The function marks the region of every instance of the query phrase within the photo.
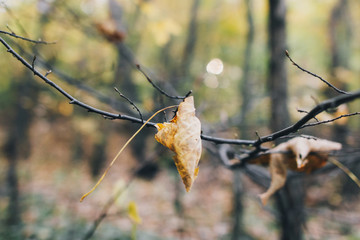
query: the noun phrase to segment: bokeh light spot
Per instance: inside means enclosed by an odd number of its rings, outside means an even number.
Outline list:
[[[212,88],[217,88],[219,86],[219,82],[216,76],[212,74],[205,74],[204,79],[204,83],[207,87]]]
[[[215,58],[213,59],[207,64],[206,69],[208,73],[215,74],[217,75],[223,72],[224,65],[223,64],[222,60],[218,58]]]

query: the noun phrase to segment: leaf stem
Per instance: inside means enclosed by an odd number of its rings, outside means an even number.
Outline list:
[[[358,186],[360,189],[360,181],[358,177],[352,172],[347,167],[337,160],[333,158],[329,158],[328,161],[332,163],[345,172]]]
[[[156,112],[145,122],[142,125],[129,139],[123,146],[119,151],[117,154],[106,169],[103,174],[98,181],[90,191],[85,194],[81,197],[80,202],[81,202],[90,194],[95,190],[102,181],[119,156],[128,145],[139,132],[146,126],[149,121],[159,113],[167,109],[176,107],[179,105],[173,105],[161,109]]]

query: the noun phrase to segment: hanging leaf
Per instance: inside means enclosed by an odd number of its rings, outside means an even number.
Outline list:
[[[185,99],[179,106],[175,117],[171,121],[156,125],[158,132],[155,136],[156,140],[174,152],[175,152],[175,156],[173,157],[175,164],[185,186],[187,192],[189,192],[194,181],[198,174],[198,165],[201,155],[202,148],[200,135],[201,133],[201,124],[199,120],[195,115],[194,98],[191,96]]]
[[[271,176],[271,182],[270,186],[266,192],[259,195],[263,205],[266,205],[267,201],[274,193],[285,185],[286,179],[287,169],[289,169],[300,172],[305,172],[309,173],[324,166],[329,158],[329,151],[340,150],[342,146],[340,143],[330,141],[322,139],[317,139],[310,137],[297,137],[280,144],[271,150],[266,154],[260,157],[259,160],[255,159],[253,163],[269,163],[269,169]]]

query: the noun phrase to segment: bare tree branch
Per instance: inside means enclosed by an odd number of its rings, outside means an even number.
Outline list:
[[[233,139],[220,138],[202,134],[201,137],[204,140],[216,143],[217,144],[223,144],[244,145],[256,148],[244,157],[244,163],[260,152],[265,150],[260,145],[266,142],[270,142],[296,132],[305,126],[307,127],[312,125],[306,125],[307,122],[314,118],[320,113],[329,109],[334,108],[340,105],[354,100],[360,97],[360,90],[355,92],[349,93],[332,98],[320,103],[316,106],[297,122],[295,124],[266,136],[260,137],[255,140]],[[26,67],[30,70],[37,76],[41,78],[44,82],[48,84],[70,100],[70,104],[77,105],[89,111],[100,115],[109,119],[118,119],[127,120],[136,123],[143,123],[142,119],[126,115],[113,113],[101,110],[84,103],[75,98],[37,70],[8,45],[5,40],[0,37],[0,42],[6,47],[8,52],[10,53]],[[147,126],[155,127],[156,123],[150,121]],[[341,117],[338,117],[332,121],[335,121]],[[348,116],[341,116],[346,117]]]
[[[326,109],[334,108],[340,105],[345,103],[350,102],[358,98],[360,98],[360,91],[356,91],[356,92],[349,93],[345,95],[341,95],[324,101],[319,104],[316,106],[307,114],[297,122],[291,126],[288,127],[276,132],[261,138],[254,143],[254,146],[258,146],[263,143],[266,142],[272,141],[278,138],[289,134],[297,132],[300,129],[310,120],[315,117],[322,112],[328,110]]]

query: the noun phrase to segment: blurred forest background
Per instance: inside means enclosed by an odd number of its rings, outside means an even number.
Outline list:
[[[360,89],[360,0],[205,0],[179,1],[157,0],[23,0],[5,0],[0,2],[0,30],[13,32],[26,38],[47,40],[50,44],[36,44],[0,34],[14,49],[31,63],[36,54],[35,67],[44,73],[51,70],[48,77],[78,99],[97,108],[138,117],[136,110],[113,90],[115,86],[138,106],[145,118],[161,107],[178,103],[159,94],[133,64],[138,62],[151,79],[172,95],[184,95],[192,89],[197,111],[205,134],[228,138],[257,139],[255,132],[262,136],[278,130],[298,120],[305,114],[297,110],[310,110],[319,102],[336,95],[324,83],[294,67],[285,57],[284,49],[288,49],[292,58],[303,67],[323,77],[341,89],[352,91]],[[284,193],[288,200],[275,197],[266,207],[262,207],[257,197],[266,188],[248,177],[244,170],[228,170],[219,158],[217,145],[203,140],[204,151],[200,164],[199,176],[190,193],[186,193],[172,159],[173,154],[154,140],[155,129],[147,128],[130,144],[98,189],[81,204],[79,198],[91,188],[110,160],[140,125],[120,120],[111,121],[69,104],[67,99],[37,78],[0,46],[0,147],[0,239],[271,239],[360,239],[360,221],[359,188],[340,170],[308,175],[304,174],[287,184]],[[356,161],[360,140],[359,116],[304,130],[299,132],[340,142],[349,150],[338,160],[348,160],[349,154],[353,157],[347,165],[356,175],[360,175],[360,164]],[[319,115],[320,120],[331,119],[340,114],[359,111],[360,101],[355,101],[332,112]],[[162,122],[164,116],[159,116],[155,121]],[[282,82],[274,87],[274,79]]]

